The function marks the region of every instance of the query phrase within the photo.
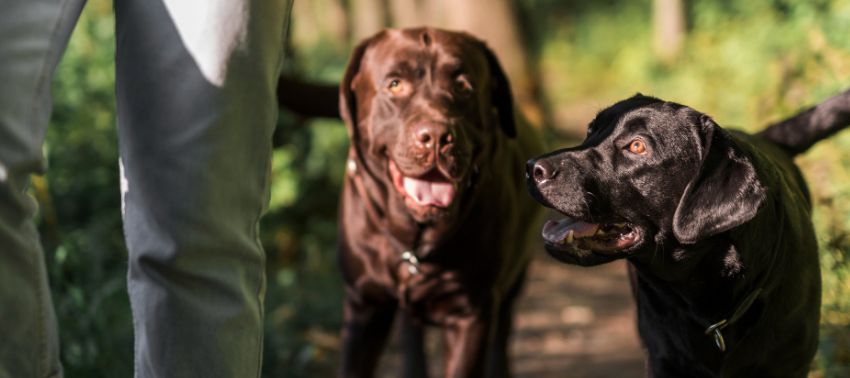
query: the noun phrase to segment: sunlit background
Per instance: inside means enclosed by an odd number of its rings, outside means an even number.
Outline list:
[[[384,27],[430,25],[468,31],[488,41],[508,71],[522,113],[549,136],[550,148],[574,143],[598,109],[637,92],[687,104],[714,117],[721,125],[754,131],[850,86],[850,0],[614,0],[592,1],[566,0],[296,0],[285,69],[288,73],[320,82],[338,82],[353,43]],[[126,255],[121,228],[114,99],[114,18],[109,0],[90,0],[59,68],[54,86],[54,111],[46,149],[49,159],[49,175],[34,178],[33,192],[41,204],[40,224],[61,331],[62,359],[67,377],[128,377],[132,375],[132,330],[126,287]],[[263,241],[269,256],[264,375],[271,377],[321,377],[334,375],[339,348],[342,292],[335,261],[336,209],[347,145],[345,130],[338,121],[302,119],[283,113],[277,131],[270,213],[263,220]],[[642,360],[634,329],[633,311],[622,264],[588,270],[557,265],[539,250],[517,321],[518,330],[513,347],[517,375],[525,377],[642,377]],[[798,159],[815,196],[814,220],[820,243],[824,283],[820,348],[811,377],[850,377],[850,131],[822,143]],[[392,351],[382,364],[381,375],[393,377],[396,364]]]

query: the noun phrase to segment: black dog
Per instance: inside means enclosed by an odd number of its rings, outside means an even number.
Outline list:
[[[711,118],[688,107],[639,94],[603,110],[589,125],[587,138],[580,146],[557,151],[527,162],[527,179],[530,192],[539,202],[568,216],[564,220],[548,222],[542,230],[548,252],[561,261],[582,265],[594,265],[627,257],[637,306],[639,332],[648,354],[647,375],[670,377],[804,377],[817,348],[820,298],[820,271],[808,189],[792,157],[850,123],[850,91],[755,135],[721,129]]]

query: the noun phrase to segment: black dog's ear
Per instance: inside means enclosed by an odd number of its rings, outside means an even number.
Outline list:
[[[340,116],[347,127],[352,145],[356,141],[360,141],[357,125],[357,100],[353,88],[357,84],[357,80],[360,70],[361,62],[366,51],[371,44],[377,39],[382,36],[382,32],[359,43],[353,50],[339,87],[339,102]]]
[[[487,60],[491,74],[493,78],[491,103],[496,109],[498,116],[499,126],[506,135],[512,138],[516,136],[516,122],[514,112],[514,103],[510,85],[507,76],[501,66],[493,51],[482,42],[481,45]]]
[[[675,236],[681,243],[691,244],[743,224],[754,217],[765,199],[766,191],[759,180],[755,168],[749,158],[734,143],[729,135],[723,130],[708,116],[701,115],[699,121],[701,129],[699,135],[703,137],[702,162],[699,171],[687,186],[675,212],[673,220],[673,231]]]

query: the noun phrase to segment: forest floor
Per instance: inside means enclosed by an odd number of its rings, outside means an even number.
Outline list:
[[[517,304],[515,327],[511,349],[514,376],[520,378],[562,378],[611,378],[643,377],[643,354],[636,333],[634,308],[624,260],[591,268],[572,266],[558,263],[539,250],[531,266],[524,294]],[[378,377],[400,377],[400,357],[393,341],[380,365]],[[442,377],[439,358],[440,335],[431,331],[426,337],[431,357],[430,377]]]

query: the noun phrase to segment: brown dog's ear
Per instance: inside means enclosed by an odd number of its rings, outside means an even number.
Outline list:
[[[729,135],[723,130],[708,116],[702,114],[699,120],[701,129],[699,134],[704,137],[703,142],[702,164],[699,171],[686,187],[673,217],[673,231],[675,236],[681,243],[692,244],[711,236],[729,230],[746,222],[755,216],[765,199],[766,191],[759,180],[755,168],[749,158],[734,143]]]
[[[378,34],[360,42],[354,49],[352,53],[339,88],[339,104],[340,116],[347,127],[352,144],[359,140],[358,129],[356,124],[357,120],[357,100],[353,89],[360,71],[361,62],[366,51],[370,44],[381,36],[383,32]]]
[[[482,42],[481,45],[487,59],[490,71],[493,78],[491,103],[496,109],[498,116],[499,126],[506,135],[512,138],[516,136],[516,121],[514,117],[514,104],[510,85],[507,77],[493,51]]]

